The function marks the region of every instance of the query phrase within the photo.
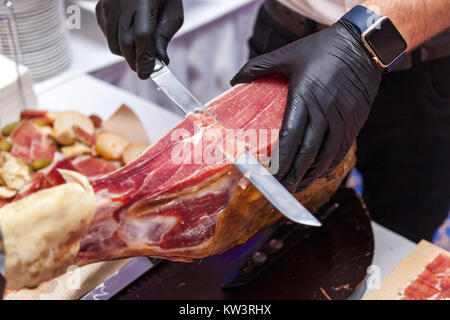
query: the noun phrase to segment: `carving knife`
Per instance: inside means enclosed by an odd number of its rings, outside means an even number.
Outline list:
[[[232,162],[249,181],[264,195],[266,199],[286,217],[296,223],[317,227],[321,226],[321,222],[313,215],[265,168],[246,150],[245,150]],[[155,65],[155,69],[151,76],[152,79],[156,84],[168,97],[173,102],[186,114],[200,111],[204,111],[212,117],[216,123],[220,123],[189,91],[172,73],[168,67],[162,62],[157,59]],[[225,152],[222,153],[229,159]]]
[[[134,258],[119,270],[115,274],[111,276],[102,283],[81,298],[81,300],[106,300],[110,299],[137,279],[158,264],[161,260],[144,257],[137,257]]]

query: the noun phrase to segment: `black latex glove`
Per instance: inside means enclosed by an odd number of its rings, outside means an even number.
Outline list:
[[[287,104],[279,138],[279,170],[273,173],[292,192],[304,189],[316,179],[332,171],[344,158],[368,116],[373,102],[376,96],[381,78],[382,70],[371,58],[363,46],[357,28],[350,23],[342,20],[325,30],[309,36],[269,53],[250,60],[231,81],[231,85],[251,81],[257,78],[271,74],[284,74],[290,81]],[[272,161],[276,162],[277,155],[273,154]]]
[[[137,72],[140,79],[147,79],[153,71],[156,56],[167,64],[170,62],[167,53],[167,46],[169,42],[181,26],[183,22],[183,6],[181,0],[100,0],[96,7],[97,20],[100,27],[107,38],[109,47],[113,53],[124,57],[132,69]]]

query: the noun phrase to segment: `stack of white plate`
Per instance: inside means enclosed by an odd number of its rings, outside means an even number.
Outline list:
[[[12,0],[15,19],[15,23],[11,19],[11,12],[4,5],[0,5],[0,16],[9,18],[7,20],[3,19],[0,23],[0,33],[1,53],[15,60],[15,50],[8,27],[8,23],[16,27],[16,36],[19,42],[19,61],[24,65],[29,67],[33,80],[38,81],[49,78],[59,73],[67,68],[70,64],[71,60],[64,15],[63,5],[64,1],[58,0]]]
[[[19,76],[18,78],[16,63],[2,55],[0,55],[0,124],[3,126],[9,123],[15,122],[19,119],[21,111],[28,107],[29,108],[36,108],[37,103],[36,96],[33,90],[33,82],[28,68],[23,65],[19,66]]]

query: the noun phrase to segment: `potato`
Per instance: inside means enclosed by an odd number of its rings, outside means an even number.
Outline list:
[[[14,197],[17,193],[17,191],[4,186],[0,186],[0,198],[3,199],[10,199]]]
[[[95,128],[92,120],[79,113],[71,111],[59,113],[55,118],[53,125],[55,133],[55,138],[60,144],[65,145],[70,145],[75,143],[78,138],[76,130],[77,128],[81,128],[84,132],[90,135],[95,135]]]
[[[10,154],[6,152],[2,151],[0,154],[0,175],[2,180],[9,189],[19,190],[30,178],[30,169],[27,164],[20,159],[21,158],[16,158]]]
[[[55,133],[54,129],[50,126],[41,126],[43,127],[39,127],[40,132],[41,132],[45,135],[49,135],[51,137],[55,137]]]
[[[107,159],[112,160],[117,160],[121,159],[124,149],[128,146],[130,142],[125,138],[117,134],[105,131],[103,131],[97,136],[95,144],[95,149],[99,155]]]
[[[149,146],[141,143],[131,143],[124,149],[122,157],[122,162],[127,165],[137,159],[141,153],[145,151],[147,148]]]
[[[62,147],[61,151],[66,157],[71,158],[81,155],[86,154],[90,154],[92,150],[91,149],[91,148],[82,143],[78,142],[77,141],[74,145]]]

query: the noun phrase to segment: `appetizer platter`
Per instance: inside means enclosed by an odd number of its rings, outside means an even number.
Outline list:
[[[47,181],[43,178],[55,176],[53,169],[53,174],[49,174],[51,166],[60,167],[69,166],[73,171],[75,166],[91,179],[102,172],[113,170],[123,165],[127,160],[119,159],[126,156],[129,160],[133,153],[125,152],[116,160],[111,160],[111,153],[117,152],[117,148],[109,151],[108,147],[101,144],[95,144],[91,145],[81,142],[77,139],[72,145],[62,145],[53,137],[54,131],[54,122],[50,119],[61,113],[63,119],[69,114],[75,114],[75,117],[86,123],[88,117],[94,125],[96,135],[101,133],[117,137],[122,141],[131,141],[129,145],[136,158],[136,146],[144,147],[149,145],[149,140],[145,134],[145,129],[140,120],[128,106],[122,104],[113,115],[106,119],[102,119],[96,115],[84,116],[77,112],[69,111],[56,111],[28,110],[23,112],[20,121],[5,125],[2,129],[10,130],[25,121],[35,124],[32,128],[42,129],[45,134],[49,134],[53,141],[52,146],[56,146],[58,151],[54,155],[53,161],[45,160],[49,165],[39,169],[27,164],[26,172],[30,178],[24,185],[24,189],[27,184],[34,184],[33,192],[47,188],[54,182],[51,178]],[[43,283],[35,288],[15,290],[6,290],[4,299],[70,299],[79,298],[115,274],[123,267],[132,262],[128,259],[118,260],[98,263],[76,269],[70,268],[62,275]],[[66,286],[75,273],[79,279],[81,286]],[[5,132],[1,139],[11,145],[11,133]],[[2,206],[19,199],[20,197],[2,199]],[[109,158],[102,157],[96,150],[96,145],[99,145]],[[34,145],[43,138],[39,135],[31,136]],[[124,127],[132,126],[133,130],[123,131]],[[15,160],[23,165],[27,163],[19,158]],[[133,140],[134,135],[140,136],[137,142]],[[10,153],[11,149],[10,145],[7,150],[1,150]],[[78,146],[83,145],[82,151]],[[14,157],[10,155],[5,157]]]
[[[84,175],[90,180],[113,171],[137,158],[148,146],[142,143],[134,143],[116,133],[102,129],[102,119],[95,115],[87,117],[75,111],[56,112],[36,110],[26,110],[21,113],[21,120],[6,125],[1,129],[0,152],[0,199],[2,206],[12,201],[21,199],[39,190],[64,183],[64,179],[58,173],[57,169],[67,169],[76,171]]]

